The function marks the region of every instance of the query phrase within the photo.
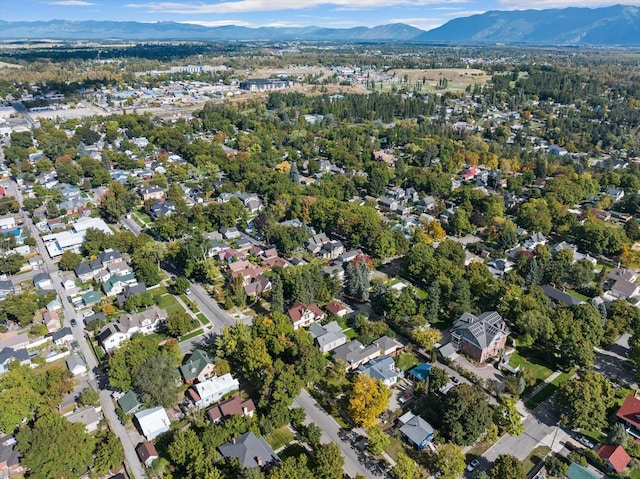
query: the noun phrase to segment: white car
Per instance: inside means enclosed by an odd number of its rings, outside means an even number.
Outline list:
[[[480,464],[480,463],[478,459],[474,459],[471,463],[469,463],[466,469],[467,469],[467,471],[471,472],[477,468]]]

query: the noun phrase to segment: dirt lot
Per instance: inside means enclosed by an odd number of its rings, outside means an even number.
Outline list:
[[[490,75],[486,75],[482,70],[476,69],[427,69],[423,70],[411,69],[406,69],[390,70],[389,73],[402,80],[406,74],[410,82],[422,81],[424,79],[430,83],[437,83],[440,79],[444,79],[453,84],[465,85],[480,83],[485,83],[491,79]]]

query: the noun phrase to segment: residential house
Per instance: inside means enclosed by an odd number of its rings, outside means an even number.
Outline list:
[[[125,415],[135,414],[143,405],[139,400],[135,392],[129,391],[116,400],[120,408]]]
[[[386,354],[373,359],[366,364],[358,367],[358,372],[366,374],[372,378],[382,381],[386,386],[391,387],[397,383],[398,379],[404,376],[404,372],[396,367],[394,359]]]
[[[146,467],[150,467],[154,460],[158,458],[159,456],[155,447],[153,443],[145,441],[138,444],[135,449],[139,459]]]
[[[332,240],[324,244],[318,254],[321,258],[326,259],[335,259],[339,257],[345,250],[344,246],[341,241],[336,240]]]
[[[92,433],[97,430],[100,422],[104,418],[101,407],[89,406],[77,409],[71,413],[66,415],[67,421],[74,423],[81,423],[85,425],[86,431],[88,433]]]
[[[224,395],[239,389],[239,383],[237,379],[233,378],[231,373],[220,376],[215,376],[202,382],[195,384],[188,390],[189,396],[196,408],[202,408],[219,401]]]
[[[636,439],[640,439],[640,399],[630,395],[625,398],[622,405],[616,414],[617,417],[626,427],[627,432]]]
[[[100,293],[96,291],[92,290],[86,292],[81,295],[82,304],[83,304],[88,307],[99,302],[100,302],[101,298]]]
[[[342,331],[342,327],[335,321],[334,321],[323,326],[317,323],[312,323],[309,328],[309,333],[311,334],[322,353],[327,353],[346,343],[348,338]]]
[[[640,294],[640,286],[634,282],[630,282],[622,279],[616,281],[610,286],[609,293],[616,298],[623,299],[628,299],[636,297]]]
[[[167,316],[166,310],[154,306],[142,312],[134,314],[128,314],[121,317],[118,322],[107,325],[99,334],[98,338],[105,351],[110,352],[119,347],[123,341],[130,339],[133,334],[137,332],[144,334],[150,334],[162,328],[165,324]]]
[[[137,280],[133,272],[125,275],[113,275],[106,281],[102,285],[103,291],[107,297],[112,297],[116,296],[120,294],[124,291],[125,287],[130,286],[137,284]]]
[[[571,306],[583,303],[583,301],[569,294],[550,285],[543,285],[542,289],[545,295],[551,299],[553,305],[564,305]]]
[[[147,292],[147,289],[145,283],[138,283],[134,284],[129,284],[125,285],[124,289],[122,294],[118,295],[117,301],[120,308],[124,307],[126,300],[135,295],[139,294],[143,294]]]
[[[631,458],[622,445],[608,444],[603,444],[598,451],[598,456],[606,462],[609,468],[618,473],[622,473],[631,461]]]
[[[44,310],[43,317],[43,322],[47,328],[48,332],[51,333],[61,328],[61,324],[58,313],[54,311],[52,311],[48,310]]]
[[[239,460],[241,468],[253,468],[258,467],[263,470],[271,467],[279,462],[279,457],[262,437],[257,437],[250,431],[217,448],[221,455],[226,459],[235,458]]]
[[[611,196],[614,198],[614,202],[618,202],[622,200],[624,198],[625,194],[624,190],[620,188],[609,187],[605,189],[604,194],[607,195]]]
[[[151,186],[146,186],[139,189],[139,194],[143,202],[144,202],[150,199],[154,199],[158,200],[164,197],[164,192],[162,188],[156,185],[149,185]]]
[[[487,267],[491,273],[493,277],[497,279],[503,277],[507,273],[513,269],[514,263],[508,260],[507,260],[501,258],[487,263]]]
[[[536,246],[541,245],[545,245],[548,241],[546,237],[540,232],[536,232],[527,239],[524,244],[524,248],[530,251],[534,250]]]
[[[25,348],[30,344],[29,338],[27,333],[23,333],[17,334],[7,337],[4,339],[0,340],[0,350],[4,348],[11,348],[15,350]]]
[[[31,359],[29,353],[26,348],[14,349],[9,347],[0,348],[0,375],[8,371],[9,365],[11,362],[16,361],[23,365],[31,365]]]
[[[344,363],[347,371],[353,370],[373,359],[381,355],[379,347],[374,344],[365,347],[363,344],[356,340],[353,340],[335,349],[333,356],[334,361],[340,360]]]
[[[509,331],[505,322],[498,312],[493,311],[483,313],[478,316],[469,313],[465,313],[453,323],[453,327],[451,331],[451,342],[457,351],[466,354],[476,361],[482,363],[493,357],[497,357],[504,349]]]
[[[267,278],[261,274],[260,274],[249,283],[244,286],[245,294],[249,297],[253,297],[253,298],[262,296],[263,293],[271,289],[272,285],[271,281]]]
[[[73,375],[74,376],[85,374],[87,371],[87,366],[82,357],[78,353],[74,353],[67,359],[66,363],[68,368]]]
[[[389,212],[397,210],[399,208],[400,204],[396,199],[387,197],[383,197],[379,199],[378,198],[377,203],[381,210]]]
[[[217,423],[231,416],[253,416],[255,409],[255,405],[251,399],[243,399],[239,396],[235,396],[207,410],[207,415],[213,423]]]
[[[426,380],[429,376],[429,374],[433,366],[427,363],[423,363],[414,367],[408,372],[411,379],[412,379],[418,382]]]
[[[38,255],[29,259],[29,264],[33,271],[35,271],[43,268],[44,266],[44,261],[42,257]]]
[[[240,238],[242,235],[238,228],[234,226],[235,227],[223,227],[219,229],[219,231],[222,235],[224,239],[229,240]]]
[[[100,313],[91,314],[88,316],[84,317],[83,322],[86,327],[90,327],[91,323],[98,321],[102,323],[106,323],[106,317],[103,312],[98,312]],[[91,311],[88,312],[91,313]]]
[[[312,254],[318,254],[326,243],[329,243],[330,241],[326,234],[321,233],[311,237],[310,239],[306,241],[304,246],[307,251]]]
[[[339,317],[343,317],[352,312],[353,310],[340,301],[334,300],[327,304],[325,308],[329,314],[335,315]]]
[[[149,215],[152,219],[156,220],[160,217],[173,214],[176,210],[175,206],[175,202],[171,201],[166,201],[158,200],[149,208]]]
[[[307,306],[298,301],[287,311],[292,321],[294,330],[308,326],[314,322],[323,320],[325,316],[324,312],[318,308],[318,306],[314,304]]]
[[[1,217],[0,220],[0,231],[12,230],[16,228],[17,225],[14,217],[10,215],[10,216]]]
[[[423,450],[433,440],[434,428],[426,421],[422,417],[414,415],[413,412],[409,411],[399,418],[398,421],[399,429],[404,438],[414,447],[419,450]]]
[[[203,382],[215,375],[215,365],[214,358],[208,353],[200,349],[195,349],[190,356],[187,362],[179,367],[180,372],[183,379],[186,384],[191,384],[195,382]]]
[[[0,438],[0,478],[2,479],[22,476],[25,470],[21,465],[20,461],[22,454],[14,447],[17,443],[16,437],[13,435],[8,435]]]
[[[364,256],[364,254],[361,249],[352,249],[342,254],[338,257],[338,261],[342,263],[348,263],[354,260],[360,256]]]
[[[99,274],[106,271],[109,271],[114,274],[118,273],[125,274],[132,272],[132,269],[127,265],[121,253],[115,249],[107,249],[102,252],[92,261],[88,263],[84,262],[80,263],[74,270],[79,279],[84,282],[88,281],[95,278]]]
[[[400,349],[401,351],[402,345],[398,341],[385,335],[379,338],[371,343],[379,349],[381,355],[385,355],[394,356]]]
[[[136,413],[134,416],[142,435],[149,441],[153,440],[162,433],[169,431],[170,427],[170,421],[164,408],[160,406],[148,409]]]
[[[33,282],[36,289],[52,289],[53,287],[52,279],[48,273],[43,272],[36,274],[33,278]]]
[[[52,337],[52,341],[58,346],[62,346],[74,340],[73,332],[70,327],[65,327],[58,331],[53,333]]]
[[[0,280],[0,300],[1,300],[5,299],[8,295],[13,294],[15,293],[15,289],[11,280]]]

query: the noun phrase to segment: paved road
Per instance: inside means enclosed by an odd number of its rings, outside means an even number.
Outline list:
[[[77,321],[75,328],[71,326],[70,321],[76,314],[74,309],[67,299],[67,295],[62,284],[57,265],[49,256],[39,233],[30,216],[25,211],[24,216],[24,227],[30,230],[33,237],[43,258],[45,265],[44,270],[50,274],[53,284],[62,304],[64,312],[63,325],[71,327],[73,332],[74,337],[87,364],[89,381],[99,391],[103,412],[110,424],[112,430],[119,438],[123,447],[129,470],[133,478],[143,479],[147,477],[135,451],[134,447],[128,434],[116,415],[114,403],[109,392],[106,388],[106,381],[96,381],[96,375],[98,364],[86,339],[82,321]],[[22,207],[23,198],[21,192],[16,183],[12,182],[18,201]]]
[[[132,231],[135,236],[139,236],[141,234],[142,230],[142,229],[136,222],[133,218],[128,218],[124,215],[120,217],[120,223],[124,226],[131,231]]]
[[[338,434],[340,427],[336,421],[321,407],[304,388],[300,394],[293,402],[293,407],[301,407],[306,411],[307,415],[306,424],[310,423],[314,423],[320,427],[323,432],[322,437],[323,443],[334,442],[340,446],[345,460],[344,467],[344,471],[352,478],[359,474],[370,479],[375,479],[371,472],[364,467],[359,461],[359,455],[356,450],[352,449],[350,443],[342,440]]]
[[[24,106],[21,102],[14,102],[12,105],[17,112],[24,115],[27,120],[32,126],[34,128],[38,129],[40,128],[40,124],[31,116],[31,114]]]

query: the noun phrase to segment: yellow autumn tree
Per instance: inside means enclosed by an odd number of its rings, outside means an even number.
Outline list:
[[[438,342],[442,339],[442,334],[439,330],[428,327],[418,327],[413,329],[412,334],[413,339],[423,348],[427,351],[432,351],[435,347]]]
[[[385,411],[388,405],[390,394],[390,390],[379,380],[375,380],[366,374],[362,373],[357,375],[353,382],[353,385],[348,397],[348,412],[351,418],[358,424],[364,427],[371,427],[377,425],[377,417]]]

